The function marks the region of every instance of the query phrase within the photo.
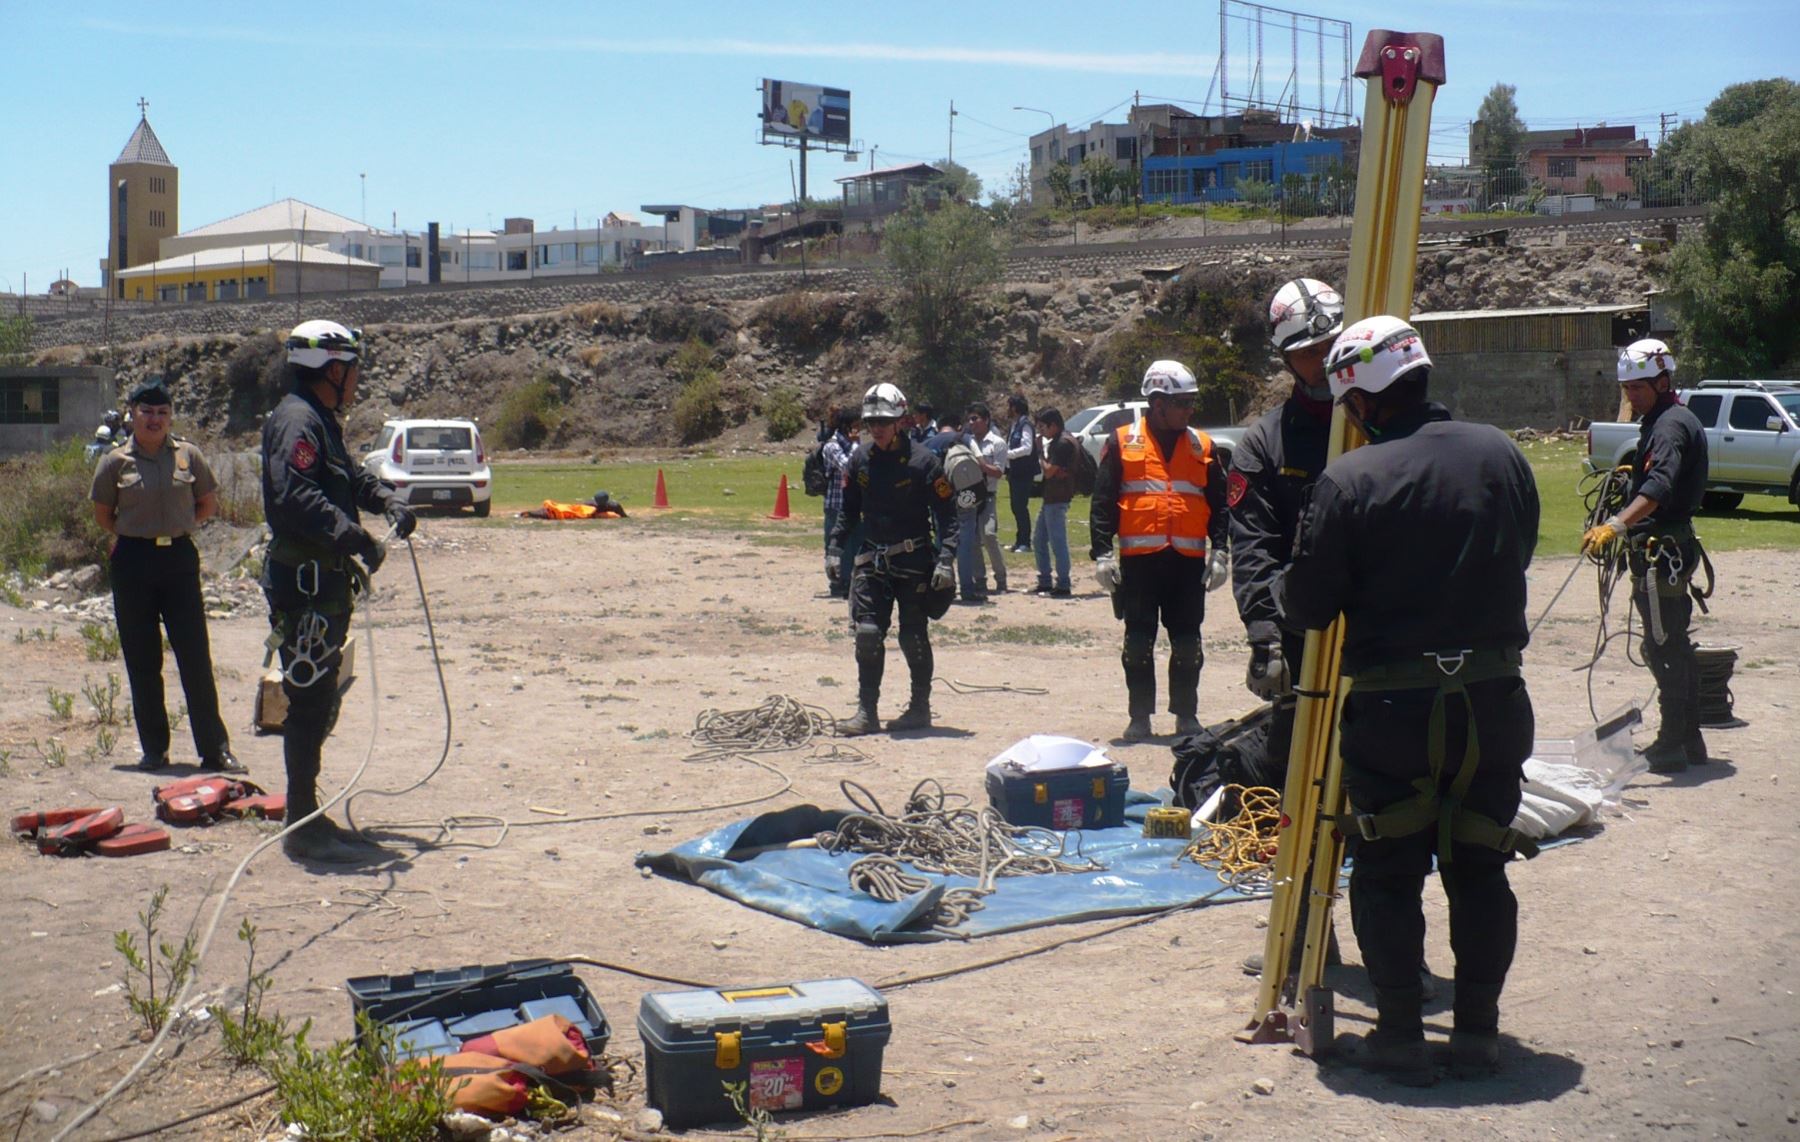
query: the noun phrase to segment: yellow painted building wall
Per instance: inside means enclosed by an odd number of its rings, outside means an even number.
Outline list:
[[[194,285],[205,290],[205,296],[191,299],[212,301],[248,297],[245,281],[261,277],[266,284],[265,296],[275,296],[280,288],[274,263],[253,261],[236,265],[201,268],[189,271],[175,270],[150,276],[127,278],[124,282],[124,296],[131,300],[189,300],[189,288]],[[237,286],[236,293],[221,293],[221,284],[235,281]],[[164,291],[172,289],[176,291],[172,298]]]

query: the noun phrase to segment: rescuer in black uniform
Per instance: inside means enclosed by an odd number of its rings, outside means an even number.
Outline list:
[[[1119,427],[1103,444],[1090,505],[1090,553],[1096,562],[1096,582],[1113,597],[1113,609],[1125,626],[1121,658],[1127,689],[1129,722],[1121,738],[1129,742],[1149,739],[1156,692],[1154,652],[1159,621],[1170,637],[1168,711],[1176,715],[1176,734],[1198,733],[1198,685],[1204,659],[1200,636],[1206,592],[1222,586],[1229,574],[1224,476],[1209,436],[1187,425],[1197,398],[1197,378],[1180,362],[1160,359],[1148,366],[1140,387],[1149,404],[1143,419]]]
[[[1305,632],[1281,628],[1271,590],[1274,577],[1290,561],[1304,498],[1326,463],[1332,404],[1324,367],[1329,347],[1341,331],[1344,305],[1341,295],[1323,282],[1302,277],[1284,284],[1271,300],[1269,314],[1271,340],[1295,380],[1289,399],[1255,421],[1234,451],[1227,486],[1233,590],[1251,649],[1246,685],[1258,698],[1276,703],[1263,750],[1271,783],[1278,786],[1287,764],[1294,712],[1291,680],[1299,674]]]
[[[398,539],[410,535],[417,522],[405,499],[353,461],[344,444],[339,418],[355,399],[361,352],[360,333],[333,322],[314,320],[296,326],[286,343],[295,388],[265,420],[262,441],[264,511],[272,536],[261,582],[271,609],[271,645],[278,649],[288,705],[284,733],[288,822],[295,822],[317,811],[322,747],[336,720],[340,701],[338,675],[356,591],[382,563],[384,546],[359,523],[358,509],[384,514]],[[321,815],[285,836],[284,849],[291,858],[346,863],[369,859],[373,845]]]
[[[894,385],[882,382],[867,390],[861,414],[870,439],[859,445],[849,461],[844,499],[827,546],[826,571],[836,585],[844,544],[860,522],[864,528],[860,550],[856,551],[850,591],[850,613],[858,672],[858,704],[855,714],[837,727],[841,735],[863,735],[880,729],[877,706],[884,668],[885,638],[896,606],[899,613],[899,643],[910,671],[910,702],[902,715],[886,724],[890,732],[928,728],[931,724],[929,693],[934,666],[927,619],[943,616],[955,591],[954,561],[959,530],[952,489],[938,457],[923,445],[913,442],[899,425],[907,410],[906,396]]]
[[[1675,358],[1663,342],[1645,338],[1623,349],[1618,361],[1618,379],[1634,413],[1641,417],[1640,434],[1624,509],[1583,535],[1583,552],[1605,548],[1623,536],[1627,540],[1633,603],[1645,628],[1640,650],[1657,683],[1660,724],[1656,737],[1643,753],[1652,773],[1674,773],[1708,760],[1699,722],[1699,688],[1696,645],[1689,632],[1695,597],[1689,582],[1703,558],[1691,521],[1702,499],[1710,465],[1705,434],[1696,417],[1673,396]]]
[[[1378,1020],[1367,1040],[1375,1066],[1419,1086],[1436,1080],[1423,1036],[1419,971],[1425,938],[1421,894],[1435,854],[1449,904],[1455,983],[1452,1067],[1462,1073],[1490,1070],[1498,1058],[1498,1003],[1517,939],[1517,905],[1504,868],[1513,850],[1536,851],[1509,829],[1521,797],[1522,766],[1532,747],[1535,720],[1519,667],[1527,639],[1525,575],[1538,534],[1539,504],[1531,469],[1517,447],[1496,428],[1452,421],[1446,409],[1425,400],[1430,361],[1416,331],[1396,317],[1373,317],[1349,326],[1333,345],[1326,370],[1333,392],[1370,442],[1327,465],[1304,512],[1293,563],[1277,577],[1273,596],[1285,626],[1321,629],[1342,612],[1345,623],[1340,741],[1349,811],[1338,823],[1349,843],[1351,920],[1376,997]]]
[[[201,769],[212,772],[245,772],[230,749],[229,736],[220,714],[202,593],[200,558],[191,535],[218,510],[217,482],[200,448],[170,433],[172,399],[161,378],[139,385],[131,394],[132,431],[99,457],[90,493],[98,526],[115,536],[109,559],[115,618],[142,750],[138,769],[152,772],[168,766],[171,729],[164,702],[162,639],[165,631],[176,660]]]

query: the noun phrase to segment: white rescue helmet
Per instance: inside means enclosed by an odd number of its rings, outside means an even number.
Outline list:
[[[1172,395],[1196,394],[1198,390],[1196,378],[1188,368],[1178,361],[1165,359],[1155,361],[1148,367],[1142,378],[1141,393],[1147,397],[1156,393]]]
[[[1341,400],[1351,389],[1373,394],[1382,392],[1398,380],[1417,369],[1431,367],[1431,361],[1417,331],[1405,321],[1396,317],[1383,315],[1362,319],[1343,331],[1333,344],[1326,361],[1326,373],[1333,400]]]
[[[903,392],[894,384],[883,382],[870,387],[864,394],[861,416],[865,419],[899,419],[908,415],[908,401]]]
[[[1666,372],[1672,384],[1676,368],[1676,358],[1663,341],[1655,339],[1642,339],[1632,343],[1620,352],[1617,363],[1617,379],[1620,384],[1640,380],[1651,380]]]
[[[1296,278],[1284,284],[1271,299],[1268,316],[1271,344],[1283,353],[1313,346],[1334,339],[1342,330],[1345,305],[1342,295],[1326,283],[1310,278]]]
[[[334,360],[354,364],[360,359],[361,331],[327,320],[309,320],[295,327],[286,341],[288,363],[301,367],[317,369]]]

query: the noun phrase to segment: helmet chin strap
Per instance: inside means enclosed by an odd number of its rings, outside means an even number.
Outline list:
[[[1347,399],[1341,403],[1347,419],[1371,442],[1379,441],[1384,434],[1384,430],[1370,423],[1357,413],[1355,405]]]

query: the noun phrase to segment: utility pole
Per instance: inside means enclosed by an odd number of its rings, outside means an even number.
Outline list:
[[[360,201],[359,221],[363,222],[366,228],[366,172],[364,173],[359,173]]]
[[[1666,141],[1669,129],[1669,122],[1677,118],[1676,113],[1661,113],[1659,116],[1659,136],[1658,145],[1660,146]]]
[[[949,133],[946,162],[954,162],[954,120],[957,114],[952,99],[949,104]]]

